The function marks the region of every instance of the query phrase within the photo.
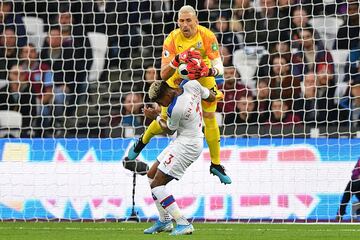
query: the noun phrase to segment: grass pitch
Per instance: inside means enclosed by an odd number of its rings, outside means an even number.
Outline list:
[[[2,222],[0,225],[0,239],[3,240],[46,240],[101,240],[115,240],[113,239],[126,240],[155,239],[169,239],[220,240],[232,239],[251,240],[295,240],[293,239],[316,240],[340,240],[344,239],[349,240],[356,240],[360,239],[360,224],[246,224],[242,223],[238,224],[208,223],[194,223],[195,231],[192,235],[182,236],[169,236],[167,232],[154,235],[144,235],[143,230],[151,225],[151,223],[94,223],[34,222]]]

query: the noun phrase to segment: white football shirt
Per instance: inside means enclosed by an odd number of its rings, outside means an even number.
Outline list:
[[[202,125],[202,114],[201,100],[209,97],[210,93],[208,89],[201,86],[199,82],[195,80],[189,81],[184,80],[180,86],[183,90],[183,93],[173,99],[173,100],[169,106],[167,112],[168,117],[167,121],[167,125],[170,130],[177,130],[177,138],[183,138],[181,137],[192,138],[203,138]]]

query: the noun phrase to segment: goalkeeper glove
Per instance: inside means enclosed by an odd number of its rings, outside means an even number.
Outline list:
[[[201,76],[201,70],[200,61],[195,59],[190,59],[188,63],[186,68],[188,72],[188,79],[191,80],[195,80],[200,78]]]
[[[218,73],[216,68],[209,68],[204,61],[201,61],[200,66],[201,70],[200,73],[200,77],[216,76]]]
[[[195,48],[191,48],[181,53],[176,55],[172,61],[170,62],[170,66],[173,68],[177,68],[182,63],[188,63],[190,59],[194,58],[199,59],[201,59],[201,55],[199,51],[194,49]]]

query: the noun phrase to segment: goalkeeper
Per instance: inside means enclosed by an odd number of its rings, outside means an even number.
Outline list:
[[[177,69],[181,63],[187,63],[188,77],[191,80],[198,80],[202,86],[207,88],[213,92],[216,96],[216,100],[223,100],[223,94],[217,89],[215,77],[223,74],[223,66],[216,37],[209,29],[199,25],[198,19],[194,8],[188,5],[184,5],[179,11],[178,18],[178,29],[173,30],[165,40],[163,46],[161,70],[161,76],[163,80],[166,80],[169,86],[175,88],[179,87],[181,80]],[[225,184],[231,184],[231,179],[227,175],[224,168],[220,163],[220,131],[215,116],[215,112],[217,105],[217,101],[209,103],[202,100],[203,116],[205,127],[205,135],[206,141],[209,147],[211,159],[210,173],[218,176],[221,182]],[[129,151],[128,157],[131,161],[136,158],[152,137],[163,132],[158,122],[153,121],[144,133]],[[167,119],[166,108],[162,108],[162,117]],[[195,58],[200,60],[200,64],[196,61],[191,60]]]

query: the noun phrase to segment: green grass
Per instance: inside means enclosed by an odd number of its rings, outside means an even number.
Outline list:
[[[151,223],[84,223],[32,222],[4,222],[0,224],[0,240],[13,240],[17,239],[22,240],[68,240],[93,240],[97,239],[108,240],[120,239],[123,240],[156,239],[179,239],[224,240],[228,239],[255,240],[295,240],[293,239],[316,240],[336,240],[354,240],[360,239],[360,224],[258,224],[230,224],[210,223],[206,224],[198,223],[194,223],[195,231],[192,235],[184,236],[170,236],[166,233],[162,233],[155,235],[144,235],[142,230],[148,227]]]

